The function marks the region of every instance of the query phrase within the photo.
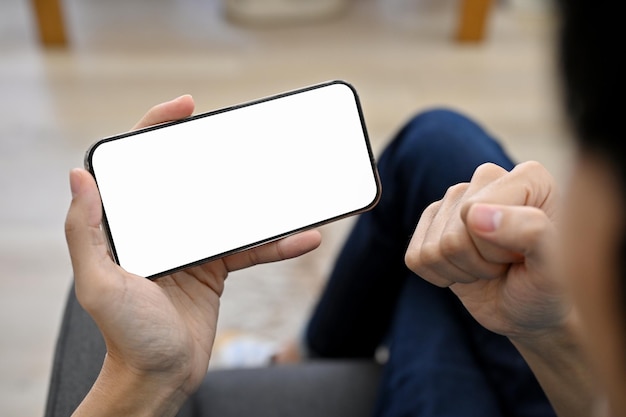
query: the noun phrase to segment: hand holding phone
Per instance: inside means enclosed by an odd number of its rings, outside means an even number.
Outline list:
[[[94,320],[106,341],[107,353],[100,373],[91,390],[73,415],[79,416],[105,412],[130,415],[168,415],[180,407],[190,393],[195,392],[205,375],[215,335],[220,299],[228,273],[260,263],[272,262],[299,256],[312,250],[319,245],[321,237],[317,230],[309,230],[280,240],[239,252],[153,280],[132,274],[115,264],[109,255],[105,237],[101,229],[102,207],[99,191],[92,174],[78,167],[70,172],[72,201],[67,214],[65,231],[73,270],[76,295],[81,305]],[[136,128],[189,116],[193,111],[194,104],[191,96],[183,96],[175,100],[157,105],[147,113]]]
[[[380,197],[380,185],[358,97],[353,87],[345,82],[333,81],[104,139],[94,144],[85,155],[86,166],[97,182],[103,205],[103,225],[113,257],[117,263],[129,272],[151,279],[247,249],[372,208]]]

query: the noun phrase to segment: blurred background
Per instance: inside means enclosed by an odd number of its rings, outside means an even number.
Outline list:
[[[3,0],[0,4],[0,415],[16,417],[37,416],[43,413],[54,346],[72,273],[64,241],[63,224],[70,197],[67,178],[70,168],[82,165],[85,149],[98,138],[126,131],[153,105],[187,93],[194,95],[199,113],[331,79],[346,79],[358,89],[374,150],[377,154],[406,120],[419,111],[439,105],[459,109],[483,123],[518,160],[537,159],[554,172],[558,180],[565,180],[569,150],[566,131],[562,126],[553,71],[553,33],[555,21],[549,0],[510,0],[492,1],[481,37],[463,41],[458,37],[463,0],[383,0],[311,1],[279,0],[61,0],[65,45],[47,46],[41,43],[34,5],[44,5],[43,17],[54,18],[50,0]],[[353,219],[347,219],[322,228],[324,243],[317,251],[296,260],[254,268],[231,275],[222,302],[219,336],[242,334],[277,343],[298,333],[322,286],[334,257]],[[212,366],[221,366],[218,354]]]

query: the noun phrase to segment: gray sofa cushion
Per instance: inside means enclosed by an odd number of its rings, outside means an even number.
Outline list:
[[[365,417],[371,415],[376,394],[380,370],[380,366],[370,361],[349,361],[343,360],[327,361],[316,360],[299,364],[247,369],[233,369],[209,372],[195,398],[195,406],[200,416],[217,416],[224,417],[247,416],[299,417],[347,417],[354,416]]]

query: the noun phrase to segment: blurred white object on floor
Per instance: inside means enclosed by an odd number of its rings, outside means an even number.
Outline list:
[[[334,17],[339,15],[345,11],[350,0],[224,0],[224,8],[227,18],[233,21],[248,24],[267,24],[294,23],[326,19]]]
[[[211,360],[210,368],[238,368],[261,367],[271,364],[273,356],[276,352],[277,347],[275,343],[255,336],[234,332],[227,332],[217,337],[215,342]]]

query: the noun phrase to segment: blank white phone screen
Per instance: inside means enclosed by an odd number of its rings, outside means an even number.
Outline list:
[[[381,190],[356,93],[350,85],[342,82],[332,82],[195,117],[186,121],[105,139],[94,145],[87,154],[87,165],[96,179],[102,199],[109,242],[116,261],[129,272],[150,278],[279,238],[304,229],[366,210],[376,204]]]

